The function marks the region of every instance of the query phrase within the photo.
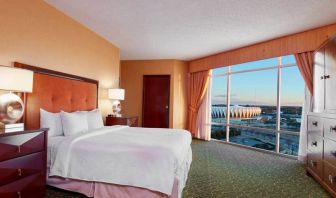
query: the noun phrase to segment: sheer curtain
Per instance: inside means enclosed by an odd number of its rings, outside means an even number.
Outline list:
[[[311,109],[311,101],[312,101],[310,93],[307,87],[305,89],[305,98],[302,111],[302,115],[300,132],[299,147],[298,156],[298,160],[303,161],[307,160],[306,159],[307,153],[307,115]]]
[[[196,138],[208,141],[212,140],[211,139],[211,80],[210,78],[208,85],[207,90],[204,97],[201,105],[198,112],[196,124],[196,132],[195,136]],[[211,76],[211,71],[210,74]]]
[[[190,94],[189,95],[188,117],[188,130],[192,133],[193,137],[196,137],[197,131],[197,119],[199,110],[204,98],[205,94],[207,93],[211,70],[210,70],[205,71],[192,73],[190,74],[189,87]]]
[[[312,99],[311,100],[313,93],[313,61],[314,63],[313,56],[313,52],[305,52],[303,53],[299,53],[294,55],[299,69],[302,76],[305,82],[306,87],[305,92],[305,99],[302,111],[301,127],[300,132],[299,148],[298,159],[301,161],[305,161],[306,159],[307,154],[306,150],[307,146],[307,113],[311,111]]]

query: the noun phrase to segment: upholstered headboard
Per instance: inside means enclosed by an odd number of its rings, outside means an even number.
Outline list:
[[[33,92],[25,95],[25,114],[23,118],[26,129],[36,129],[40,127],[40,114],[39,112],[40,108],[50,112],[59,112],[62,110],[70,112],[81,110],[91,110],[97,108],[98,102],[98,81],[73,75],[63,73],[15,62],[13,66],[34,71]]]

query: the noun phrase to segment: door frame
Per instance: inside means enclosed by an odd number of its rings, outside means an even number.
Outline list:
[[[168,109],[168,128],[170,128],[170,117],[171,95],[171,75],[169,74],[153,74],[155,75],[145,74],[147,75],[143,75],[142,86],[142,114],[141,125],[143,128],[144,124],[144,112],[145,104],[144,106],[145,96],[145,89],[144,85],[145,77],[169,77],[169,91],[168,96],[169,100]]]

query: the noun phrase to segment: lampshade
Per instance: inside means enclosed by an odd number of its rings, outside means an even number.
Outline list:
[[[0,89],[3,90],[11,91],[24,92],[32,92],[33,84],[33,71],[22,69],[12,67],[0,66]]]
[[[125,90],[123,89],[109,89],[108,92],[109,99],[118,100],[124,100],[125,92]]]

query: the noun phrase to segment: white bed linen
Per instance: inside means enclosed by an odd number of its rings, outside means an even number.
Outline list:
[[[102,182],[146,188],[155,191],[170,195],[173,187],[174,179],[176,172],[183,162],[190,148],[191,141],[191,137],[190,133],[184,130],[172,129],[162,129],[136,128],[124,126],[113,126],[95,130],[89,133],[66,137],[61,141],[57,143],[57,149],[50,149],[50,176],[60,176],[66,178]]]
[[[65,136],[58,136],[54,137],[49,137],[48,140],[48,144],[47,146],[48,148],[47,163],[48,171],[51,165],[52,157],[55,156],[59,145],[65,138]]]

